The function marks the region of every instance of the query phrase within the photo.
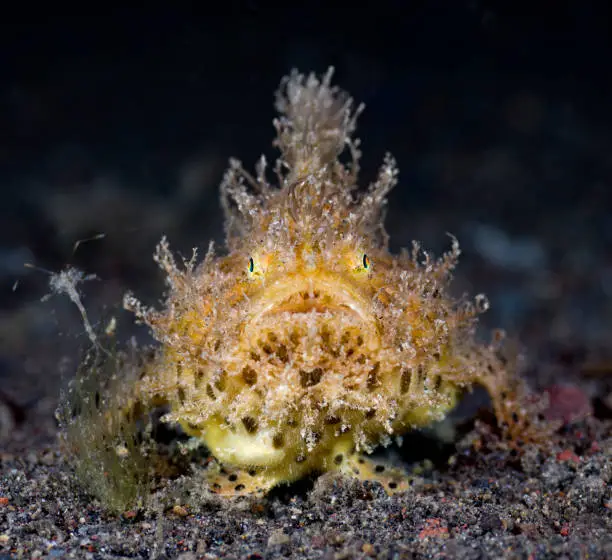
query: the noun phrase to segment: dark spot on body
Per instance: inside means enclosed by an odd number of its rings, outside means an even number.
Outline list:
[[[281,343],[278,347],[278,348],[276,353],[279,359],[282,363],[286,363],[289,361],[289,357],[287,349],[285,345]]]
[[[334,457],[334,462],[336,465],[340,465],[341,464],[343,460],[343,455],[341,454],[339,454]]]
[[[402,370],[401,374],[400,383],[400,392],[403,394],[407,393],[410,387],[412,376],[412,371],[411,367],[406,369]]]
[[[278,433],[273,436],[272,442],[273,446],[275,449],[279,449],[283,447],[284,445],[284,438],[282,434]]]
[[[424,368],[422,364],[419,364],[416,370],[416,377],[415,381],[418,387],[422,387],[423,380]]]
[[[435,391],[439,391],[441,386],[442,386],[442,377],[438,375],[429,378],[429,386]]]
[[[226,387],[227,375],[226,371],[221,371],[218,375],[218,377],[214,383],[215,387],[220,391],[224,391]]]
[[[380,386],[379,374],[380,364],[378,361],[372,368],[368,374],[366,384],[368,391],[372,391]]]
[[[229,475],[228,479],[230,482],[234,482],[237,481],[238,477],[237,474],[234,473]]]
[[[242,370],[242,377],[244,381],[247,385],[252,386],[256,383],[258,378],[257,373],[254,369],[247,365]]]
[[[323,375],[323,368],[316,368],[310,371],[300,370],[299,374],[300,376],[300,383],[302,387],[307,388],[317,385],[320,382]]]
[[[248,433],[253,434],[257,432],[258,428],[258,424],[256,420],[251,416],[246,416],[241,419],[243,424],[245,428]]]

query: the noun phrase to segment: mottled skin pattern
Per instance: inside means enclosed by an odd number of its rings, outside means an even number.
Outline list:
[[[321,79],[294,73],[283,81],[277,97],[276,144],[281,154],[273,173],[267,173],[263,157],[253,177],[233,161],[221,188],[226,220],[227,250],[219,257],[211,246],[203,262],[176,264],[165,240],[158,247],[156,259],[167,275],[169,289],[163,310],[146,310],[130,295],[125,302],[150,328],[161,347],[136,389],[136,398],[143,402],[165,402],[172,410],[165,419],[177,422],[190,434],[202,440],[218,463],[209,476],[212,489],[224,494],[264,491],[279,483],[293,481],[313,472],[340,470],[366,478],[382,478],[355,452],[367,452],[412,428],[444,418],[464,389],[479,383],[489,389],[497,416],[512,438],[525,428],[508,376],[494,349],[476,344],[473,334],[477,314],[488,306],[483,296],[457,303],[447,295],[447,283],[460,251],[454,238],[449,252],[436,261],[416,246],[398,255],[390,254],[382,221],[386,197],[398,178],[394,160],[387,155],[376,182],[366,189],[357,189],[359,142],[353,138],[356,116],[350,98],[330,84],[331,70]],[[387,488],[402,487],[393,474],[384,474]],[[339,157],[346,150],[350,164],[341,163]],[[266,176],[275,175],[274,186]]]

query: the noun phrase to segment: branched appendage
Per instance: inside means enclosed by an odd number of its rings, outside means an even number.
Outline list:
[[[145,424],[140,428],[136,420],[134,402],[126,391],[126,387],[135,386],[138,371],[143,367],[143,350],[132,347],[126,351],[118,352],[111,351],[101,352],[95,346],[85,357],[79,368],[76,377],[62,394],[56,416],[60,425],[62,440],[68,453],[74,458],[77,477],[82,484],[111,511],[118,514],[133,508],[144,507],[148,501],[156,474],[154,466],[159,456],[156,444],[151,438],[150,427]]]
[[[330,68],[320,81],[313,73],[306,77],[295,71],[289,76],[283,79],[276,96],[276,108],[281,116],[273,122],[278,133],[274,144],[282,152],[281,165],[287,170],[290,182],[293,175],[306,176],[317,172],[327,165],[338,166],[338,158],[348,146],[352,156],[352,165],[343,171],[351,177],[353,186],[356,183],[360,153],[358,149],[359,141],[352,138],[356,128],[357,119],[365,106],[361,105],[353,113],[353,100],[336,86],[330,86],[334,68]]]
[[[534,444],[542,448],[549,448],[553,442],[552,436],[559,429],[560,424],[544,419],[543,413],[547,406],[545,396],[532,393],[517,372],[519,368],[515,355],[513,360],[504,353],[504,332],[496,331],[490,344],[486,346],[473,345],[468,355],[468,359],[477,376],[477,383],[485,388],[490,396],[501,437],[500,445],[504,447],[508,446],[519,450],[524,444]]]

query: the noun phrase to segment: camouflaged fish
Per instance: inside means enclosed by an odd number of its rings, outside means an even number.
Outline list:
[[[397,473],[383,474],[363,454],[413,428],[426,426],[446,416],[465,389],[479,383],[489,391],[498,419],[515,437],[522,429],[510,390],[511,379],[492,347],[477,344],[473,338],[477,315],[488,306],[482,295],[472,302],[452,300],[446,288],[460,252],[453,238],[450,251],[436,261],[417,247],[392,256],[382,221],[387,195],[397,182],[398,172],[392,156],[386,157],[376,181],[366,189],[358,189],[359,142],[353,137],[360,108],[354,109],[351,98],[331,84],[332,70],[321,78],[294,73],[284,79],[277,95],[276,144],[281,154],[272,173],[268,173],[263,156],[253,176],[233,160],[220,189],[226,220],[227,248],[218,256],[212,246],[199,266],[193,260],[178,267],[164,238],[154,257],[166,273],[169,289],[164,308],[158,311],[144,308],[131,294],[124,301],[151,330],[160,348],[133,391],[141,402],[165,402],[171,411],[165,417],[205,444],[216,461],[207,478],[212,489],[220,494],[263,493],[279,484],[294,481],[313,473],[339,470],[353,476],[382,480],[388,490],[403,488]]]

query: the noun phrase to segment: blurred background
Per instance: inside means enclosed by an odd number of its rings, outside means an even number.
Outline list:
[[[336,69],[334,81],[367,107],[358,127],[363,149],[363,186],[373,179],[386,151],[392,152],[400,164],[400,185],[391,193],[387,224],[394,251],[416,239],[438,254],[449,246],[448,231],[458,237],[464,252],[453,289],[456,294],[486,292],[492,304],[482,326],[504,328],[525,354],[525,367],[534,384],[541,387],[563,380],[578,382],[606,415],[612,408],[609,380],[612,325],[612,38],[608,2],[559,1],[501,2],[478,0],[380,1],[374,4],[307,2],[272,8],[270,3],[251,1],[181,11],[157,8],[112,10],[94,16],[33,14],[0,22],[0,441],[50,437],[60,385],[74,374],[79,350],[87,341],[79,312],[64,296],[41,300],[48,292],[49,273],[71,265],[99,278],[79,286],[91,320],[101,330],[112,315],[120,318],[118,336],[147,335],[119,310],[123,292],[133,290],[148,304],[158,303],[164,282],[151,257],[160,236],[167,235],[174,249],[186,255],[223,238],[217,188],[230,156],[240,158],[249,169],[262,152],[273,162],[273,97],[281,77],[294,68],[322,73],[332,64]]]

